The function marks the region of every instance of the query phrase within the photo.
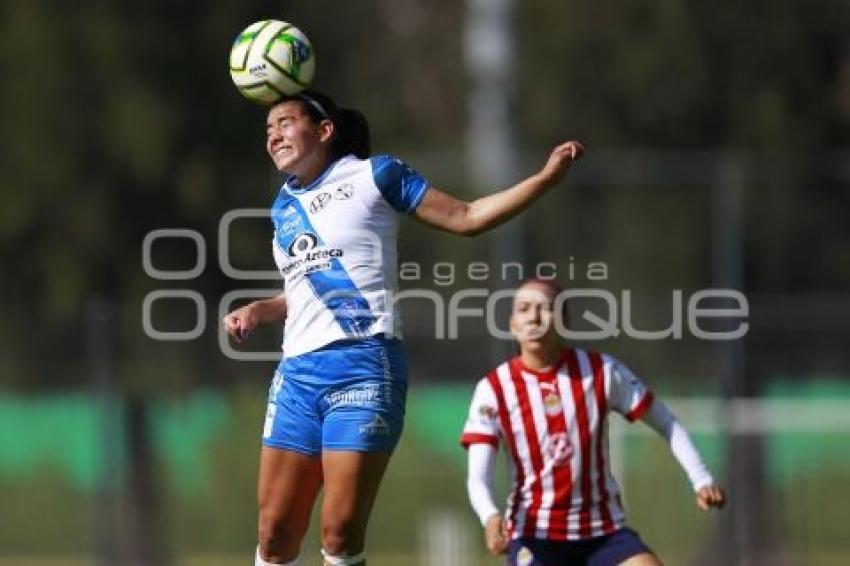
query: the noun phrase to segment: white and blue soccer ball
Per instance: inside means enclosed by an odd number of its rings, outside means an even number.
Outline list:
[[[279,20],[264,20],[253,23],[242,31],[236,38],[231,49],[229,60],[231,78],[241,94],[253,102],[266,105],[273,104],[284,96],[295,95],[309,86],[315,72],[315,56],[311,42],[305,34],[293,25]]]

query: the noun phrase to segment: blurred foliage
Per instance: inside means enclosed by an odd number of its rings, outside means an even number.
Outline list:
[[[524,2],[520,11],[524,84],[532,85],[521,99],[528,138],[544,144],[558,138],[564,123],[598,144],[646,147],[733,147],[799,149],[848,143],[850,116],[850,52],[845,38],[850,21],[850,8],[846,3],[824,0],[803,5],[790,0],[749,2],[745,5],[677,0],[665,2],[639,0],[625,4],[614,2]]]
[[[267,207],[279,181],[263,152],[263,110],[242,100],[230,83],[225,64],[232,36],[249,22],[268,16],[292,21],[308,32],[318,50],[316,88],[333,93],[340,103],[362,109],[371,120],[376,150],[408,155],[449,155],[423,171],[436,185],[462,178],[467,80],[463,65],[464,3],[442,0],[200,2],[61,2],[6,0],[0,8],[0,61],[5,75],[0,96],[0,169],[4,188],[0,216],[0,249],[5,267],[0,286],[9,323],[0,330],[6,349],[0,363],[2,383],[20,387],[81,381],[85,307],[93,296],[106,296],[116,303],[119,367],[128,383],[146,388],[158,382],[148,363],[152,356],[187,356],[181,376],[165,380],[172,388],[216,380],[209,366],[220,361],[212,338],[176,354],[173,345],[150,344],[140,333],[140,305],[146,291],[169,284],[152,280],[141,269],[141,242],[155,228],[187,228],[199,231],[207,241],[207,271],[190,285],[213,303],[240,283],[226,279],[217,267],[217,226],[222,213],[238,207]],[[847,145],[850,120],[850,4],[826,0],[804,3],[789,0],[718,4],[689,0],[617,2],[551,2],[533,0],[516,3],[517,58],[514,106],[519,145],[541,162],[550,144],[568,135],[587,141],[591,152],[622,148],[673,148],[769,152],[771,159],[746,186],[746,290],[751,292],[844,291],[850,282],[849,231],[844,217],[850,198],[847,182],[835,179],[841,156],[824,165],[824,154]],[[536,217],[528,229],[530,261],[605,261],[613,266],[610,287],[695,288],[708,282],[708,177],[702,186],[653,188],[651,194],[628,187],[559,190],[530,212]],[[408,222],[402,234],[404,257],[428,267],[437,261],[487,261],[487,238],[461,244]],[[258,221],[235,232],[231,245],[234,265],[271,269],[266,227]],[[156,265],[177,270],[194,263],[194,249],[171,241],[156,248]],[[452,193],[470,198],[475,192],[463,182],[447,187]],[[201,355],[212,362],[201,368],[190,362]]]

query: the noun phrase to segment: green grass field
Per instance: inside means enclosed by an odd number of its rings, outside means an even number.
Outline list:
[[[173,565],[239,565],[249,562],[255,539],[255,487],[259,424],[263,408],[262,394],[246,392],[217,397],[209,393],[202,401],[156,406],[154,424],[156,488],[161,505],[160,522],[154,528],[165,539]],[[480,529],[465,499],[464,454],[456,443],[467,401],[465,388],[412,390],[405,433],[382,488],[370,528],[368,544],[370,564],[381,566],[405,564],[437,564],[441,558],[437,532],[451,532],[447,552],[467,556],[467,566],[501,563],[484,554]],[[67,566],[92,563],[97,542],[96,529],[105,523],[96,516],[96,485],[76,460],[59,444],[78,442],[87,455],[92,448],[70,428],[54,436],[56,444],[25,450],[15,444],[25,442],[15,422],[0,422],[4,434],[0,439],[4,456],[0,463],[0,566]],[[840,489],[848,470],[845,433],[811,435],[798,433],[768,440],[771,520],[785,542],[781,552],[795,564],[818,565],[847,564],[850,560],[850,539],[846,535],[847,498]],[[617,451],[627,513],[631,524],[668,564],[687,564],[712,553],[723,513],[702,514],[694,505],[686,479],[660,440],[649,433],[630,435],[611,447]],[[693,435],[715,471],[723,468],[718,438],[707,434]],[[304,564],[320,564],[315,520],[303,548]],[[118,514],[110,522],[118,532],[126,532],[125,497],[118,497]],[[804,459],[809,465],[794,465],[794,457]]]

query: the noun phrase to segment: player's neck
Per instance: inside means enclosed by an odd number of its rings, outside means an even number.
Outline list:
[[[325,153],[324,152],[310,154],[295,165],[290,173],[294,174],[298,180],[298,185],[303,188],[311,185],[326,172],[329,167],[333,164]]]
[[[551,344],[541,345],[537,347],[527,348],[522,348],[520,356],[522,363],[528,368],[535,371],[545,371],[550,370],[557,365],[560,360],[562,352],[562,348],[560,343],[556,342]]]
[[[322,175],[329,165],[320,163],[316,163],[307,168],[299,174],[296,174],[300,186],[305,187],[309,186],[317,180]]]

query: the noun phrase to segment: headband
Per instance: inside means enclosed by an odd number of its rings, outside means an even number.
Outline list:
[[[300,99],[307,103],[311,106],[325,119],[332,120],[329,114],[325,108],[316,100],[314,98],[303,92],[298,95]]]

